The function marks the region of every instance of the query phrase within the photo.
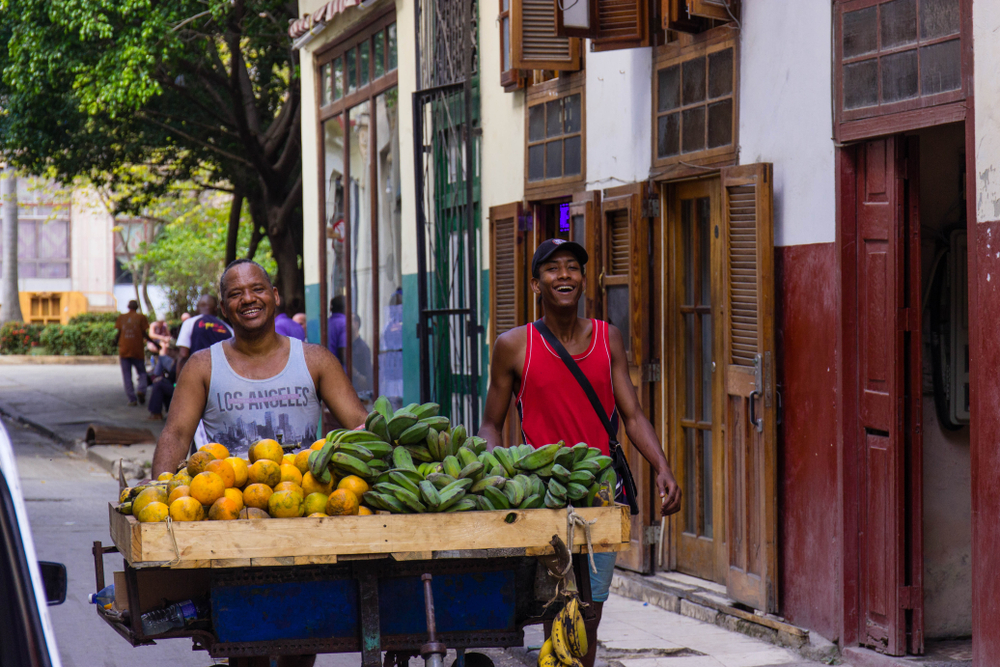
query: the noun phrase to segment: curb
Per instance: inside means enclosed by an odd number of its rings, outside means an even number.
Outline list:
[[[90,356],[86,355],[73,356],[53,355],[0,355],[0,365],[114,365],[119,357],[111,355]]]
[[[36,431],[57,442],[70,450],[80,451],[77,446],[78,440],[65,438],[57,433],[53,430],[18,413],[12,411],[0,402],[0,414],[7,418],[20,423]]]
[[[779,618],[771,615],[761,615],[739,608],[731,601],[706,590],[700,590],[685,586],[672,586],[668,582],[616,569],[610,589],[619,595],[651,604],[660,608],[785,648],[794,650],[807,659],[830,664],[840,664],[841,655],[837,646],[817,634],[790,624]]]

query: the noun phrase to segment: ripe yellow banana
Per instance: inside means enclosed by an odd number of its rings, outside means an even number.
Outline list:
[[[558,662],[553,653],[552,640],[550,636],[543,644],[539,652],[538,661],[538,667],[556,667]]]
[[[572,665],[575,659],[571,652],[567,642],[565,625],[566,617],[566,607],[564,606],[552,623],[551,639],[554,653],[560,663],[567,665]]]
[[[588,651],[588,644],[585,624],[579,608],[579,599],[574,597],[567,604],[565,609],[566,619],[564,626],[568,647],[572,655],[578,658],[584,657]]]

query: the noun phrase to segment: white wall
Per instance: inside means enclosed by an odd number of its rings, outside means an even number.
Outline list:
[[[116,306],[114,294],[114,266],[113,221],[111,216],[93,191],[84,189],[73,191],[71,210],[71,264],[72,290],[84,293],[90,306],[109,307]]]
[[[651,162],[651,142],[652,48],[638,48],[601,52],[587,52],[586,60],[587,189],[601,189],[648,179]]]
[[[774,163],[775,245],[780,246],[834,242],[836,229],[834,144],[832,140],[831,67],[832,10],[829,2],[790,2],[786,0],[757,0],[744,3],[741,37],[739,123],[740,163],[770,162]]]
[[[994,0],[973,0],[974,82],[976,154],[976,166],[975,173],[977,222],[989,222],[1000,220],[1000,80],[997,76],[996,66],[1000,61],[1000,4]]]

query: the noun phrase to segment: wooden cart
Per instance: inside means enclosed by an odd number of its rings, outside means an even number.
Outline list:
[[[382,665],[382,650],[403,660],[427,647],[428,631],[423,577],[432,575],[437,641],[456,649],[519,646],[523,644],[523,627],[551,616],[556,607],[544,608],[555,592],[555,582],[536,558],[553,554],[552,538],[568,539],[567,510],[532,509],[420,514],[143,524],[108,507],[113,548],[94,543],[97,590],[105,586],[103,554],[120,551],[126,562],[124,573],[115,573],[116,601],[114,610],[98,609],[103,619],[135,646],[171,637],[188,637],[214,657],[229,657],[231,666],[258,656],[361,651],[363,667]],[[574,509],[590,526],[590,542],[594,552],[620,551],[629,548],[630,517],[627,506]],[[208,596],[212,616],[175,632],[148,638],[143,634],[139,615],[177,601]],[[589,599],[586,531],[578,525],[572,539],[576,576],[584,600]]]

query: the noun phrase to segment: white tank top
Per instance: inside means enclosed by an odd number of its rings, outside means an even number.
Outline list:
[[[247,379],[237,374],[230,365],[220,342],[210,346],[212,365],[209,393],[202,420],[208,441],[224,444],[233,456],[246,454],[250,445],[263,438],[272,438],[285,445],[292,443],[302,446],[309,446],[315,441],[321,415],[321,404],[305,361],[302,342],[288,337],[290,345],[289,357],[284,370],[271,378],[259,380]]]

